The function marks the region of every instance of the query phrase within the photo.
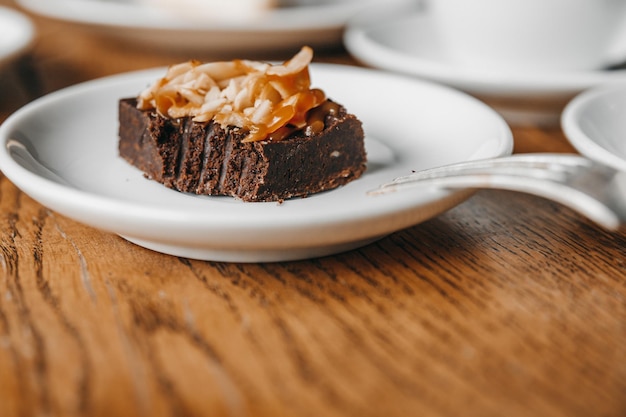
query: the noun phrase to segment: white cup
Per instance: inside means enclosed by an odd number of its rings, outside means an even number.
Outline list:
[[[462,66],[494,71],[569,71],[598,69],[608,64],[620,34],[626,34],[622,27],[626,25],[626,0],[429,0],[428,6],[442,44],[452,63]]]

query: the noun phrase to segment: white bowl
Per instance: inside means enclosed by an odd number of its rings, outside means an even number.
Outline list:
[[[564,133],[573,146],[584,156],[604,163],[615,168],[626,171],[626,84],[618,84],[609,86],[597,87],[586,91],[578,95],[567,104],[562,115],[561,122]]]
[[[121,74],[68,87],[31,102],[11,115],[0,127],[0,168],[5,176],[28,195],[54,211],[99,229],[115,233],[144,247],[177,256],[223,262],[273,262],[318,257],[357,248],[396,231],[420,223],[458,204],[471,195],[473,190],[431,189],[413,193],[395,193],[375,197],[367,193],[392,179],[419,170],[464,161],[510,155],[513,145],[512,134],[507,124],[491,109],[479,101],[452,89],[389,73],[350,66],[314,64],[310,68],[313,81],[361,119],[366,133],[367,171],[361,178],[335,190],[278,203],[246,203],[227,197],[199,196],[176,192],[146,178],[143,173],[120,158],[117,149],[118,99],[135,95],[165,72],[165,68]]]

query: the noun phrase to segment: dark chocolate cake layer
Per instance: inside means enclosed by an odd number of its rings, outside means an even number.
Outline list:
[[[335,116],[326,116],[324,131],[309,137],[300,132],[280,141],[241,142],[247,133],[236,128],[224,129],[212,122],[206,124],[193,122],[190,118],[170,119],[159,116],[153,111],[136,109],[136,99],[122,99],[119,104],[119,154],[130,163],[143,171],[147,177],[179,191],[207,195],[223,195],[236,197],[246,201],[279,201],[293,197],[304,196],[338,187],[360,177],[366,169],[366,159],[361,122],[343,109]]]

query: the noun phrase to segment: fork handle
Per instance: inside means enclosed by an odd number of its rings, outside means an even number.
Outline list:
[[[592,187],[588,190],[581,189],[580,184],[572,180],[581,169],[590,172],[594,176],[593,182],[598,183],[598,187],[611,182],[617,171],[613,169],[576,155],[552,154],[521,154],[501,158],[473,161],[420,171],[394,180],[369,192],[375,195],[415,188],[426,189],[430,188],[461,189],[501,189],[531,194],[557,202],[574,210],[602,226],[611,230],[618,228],[621,222],[618,214],[604,203]]]

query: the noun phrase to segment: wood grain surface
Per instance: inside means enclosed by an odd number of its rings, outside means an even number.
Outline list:
[[[70,220],[34,202],[0,174],[0,416],[316,416],[530,416],[626,416],[626,231],[607,232],[558,204],[530,196],[500,191],[484,191],[435,219],[393,234],[360,250],[313,260],[286,263],[236,264],[197,261],[159,254]],[[0,73],[0,121],[34,98],[63,87],[105,75],[178,62],[179,55],[136,48],[73,29],[61,23],[35,17],[39,35],[30,53]],[[516,152],[572,152],[559,128],[515,127]],[[357,64],[340,49],[318,53],[317,61]]]

